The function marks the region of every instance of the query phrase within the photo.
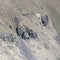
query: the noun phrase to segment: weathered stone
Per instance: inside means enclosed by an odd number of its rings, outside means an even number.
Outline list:
[[[30,14],[26,12],[23,12],[22,15],[24,16],[28,16]]]
[[[22,35],[23,31],[20,27],[16,27],[16,32],[20,37]]]
[[[29,39],[29,37],[27,33],[23,31],[22,36],[21,34],[22,39]]]
[[[0,33],[0,39],[2,39],[2,40],[11,42],[15,40],[14,36],[12,35],[14,34],[6,33]]]
[[[30,37],[31,38],[37,38],[37,36],[36,32],[33,32],[33,30],[28,28],[26,28],[26,31]]]
[[[49,20],[47,15],[43,15],[45,16],[41,16],[41,20],[43,25],[46,26],[48,25],[48,22]]]
[[[11,34],[7,36],[8,41],[10,41],[10,42],[14,41],[13,35]]]
[[[22,20],[21,16],[20,18],[18,17],[14,17],[14,22],[18,24],[22,21]]]
[[[22,31],[24,30],[18,27],[16,28],[16,32],[18,35],[19,36],[23,39],[29,39],[29,38],[28,34],[24,31]]]
[[[12,29],[12,27],[13,26],[9,25],[10,29]]]

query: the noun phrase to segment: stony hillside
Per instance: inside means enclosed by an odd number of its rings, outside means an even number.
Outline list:
[[[40,0],[0,0],[0,60],[60,60],[60,41],[58,37],[58,35],[54,26],[53,25],[53,21],[52,23],[53,18],[51,17],[54,17],[53,13],[49,13],[52,11],[50,10],[49,9],[49,3],[46,3],[50,1],[44,0],[46,1]],[[53,0],[52,0],[50,4],[53,3]],[[54,4],[53,6],[55,6]]]

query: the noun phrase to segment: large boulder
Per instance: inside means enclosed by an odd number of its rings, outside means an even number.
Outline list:
[[[18,36],[21,36],[23,32],[23,31],[20,27],[16,27],[16,32]]]
[[[17,27],[16,30],[17,35],[21,37],[23,39],[29,39],[29,37],[27,33],[25,33],[27,32],[22,29],[23,28]]]
[[[37,38],[37,36],[36,32],[33,32],[33,30],[26,27],[26,31],[28,34],[30,38]]]
[[[43,15],[45,16],[41,16],[41,20],[43,25],[45,26],[49,25],[48,24],[49,19],[47,15]]]

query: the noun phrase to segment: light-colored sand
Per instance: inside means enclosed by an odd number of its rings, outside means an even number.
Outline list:
[[[57,13],[56,6],[55,8],[53,4],[50,3],[53,2],[53,1],[50,2],[46,0],[42,1],[44,0],[0,0],[0,32],[7,33],[12,33],[15,38],[14,42],[4,41],[4,40],[0,38],[0,60],[59,60],[60,58],[60,46],[57,41],[58,41],[57,38],[58,35],[56,31],[57,30],[59,34],[59,32],[58,28],[59,26],[57,27],[57,22],[53,24],[56,24],[55,27],[56,25],[56,30],[54,26],[53,26],[52,19],[54,22],[54,18],[55,20],[59,20],[60,18],[58,14]],[[35,32],[36,32],[38,37],[35,39],[30,38],[30,40],[24,40],[20,38],[22,37],[19,37],[16,33],[16,26],[19,26],[17,25],[27,27],[31,29]],[[42,22],[41,21],[41,16],[44,15],[47,14],[49,18],[49,21],[47,26],[43,26]],[[16,23],[14,17],[15,17],[19,18],[18,23]],[[28,14],[25,16],[23,16],[23,12],[24,13]],[[12,29],[8,27],[11,25],[12,27]],[[60,22],[58,22],[58,26],[59,25]]]

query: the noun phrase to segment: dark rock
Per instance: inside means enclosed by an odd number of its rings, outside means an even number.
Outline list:
[[[5,34],[0,32],[0,39],[1,39],[5,40],[6,36]],[[5,35],[5,36],[4,37],[4,35]]]
[[[22,21],[22,18],[20,17],[14,17],[14,22],[18,24]]]
[[[60,45],[60,37],[58,35],[54,37],[54,38],[59,45]]]
[[[29,37],[26,32],[23,31],[22,36],[21,34],[22,39],[29,39]]]
[[[10,41],[10,42],[14,41],[13,35],[11,34],[7,36],[8,41]]]
[[[41,9],[43,9],[43,6],[41,6]]]
[[[27,16],[27,14],[22,14],[23,16]]]
[[[28,34],[30,38],[37,38],[37,36],[36,32],[33,32],[33,30],[26,27],[26,31]]]
[[[16,27],[16,32],[20,37],[22,35],[23,31],[20,27]]]
[[[32,12],[25,12],[21,14],[23,15],[22,16],[29,18],[32,18],[35,14]]]
[[[9,25],[10,29],[12,29],[12,27],[13,26]]]
[[[28,16],[30,14],[28,13],[23,13],[22,15],[24,16]]]
[[[24,30],[18,27],[16,28],[16,32],[18,35],[19,36],[23,39],[29,39],[29,38],[28,34],[24,31],[22,31]]]
[[[41,20],[44,26],[47,26],[48,24],[48,22],[49,20],[47,15],[43,15],[45,16],[41,16]]]
[[[13,34],[7,33],[0,33],[0,37],[3,41],[7,41],[12,42],[15,40],[15,36],[14,38]]]

